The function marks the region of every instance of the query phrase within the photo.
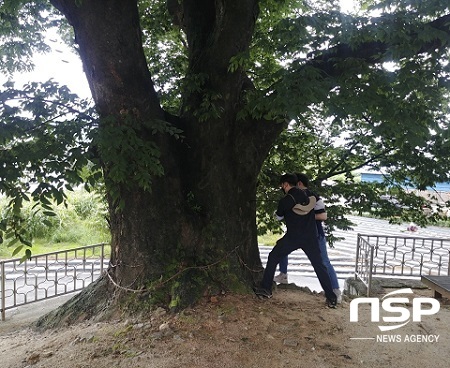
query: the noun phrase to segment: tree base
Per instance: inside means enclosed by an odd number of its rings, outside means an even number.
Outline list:
[[[131,292],[127,290],[122,290],[112,283],[110,278],[105,274],[58,308],[48,313],[37,320],[33,327],[39,330],[43,330],[71,325],[88,320],[96,322],[109,320],[126,315],[133,316],[148,314],[159,306],[174,313],[196,304],[204,295],[219,295],[226,291],[241,294],[252,293],[249,283],[235,275],[225,272],[219,278],[219,272],[213,272],[216,280],[211,281],[211,274],[202,270],[187,270],[174,281],[168,283],[162,287],[157,287],[147,290],[143,289],[139,292]],[[226,285],[224,280],[228,281]]]
[[[68,301],[56,309],[41,317],[35,322],[34,327],[40,330],[44,330],[69,325],[86,320],[91,319],[98,321],[110,318],[116,311],[112,303],[110,294],[110,289],[108,277],[105,274],[96,281],[88,286]]]

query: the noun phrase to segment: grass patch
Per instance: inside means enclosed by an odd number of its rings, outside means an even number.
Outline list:
[[[258,236],[258,243],[259,245],[274,246],[277,240],[281,238],[282,236],[282,234],[274,234],[270,232],[269,232],[264,235]]]
[[[69,242],[51,243],[44,239],[39,239],[33,242],[33,246],[31,248],[32,255],[37,255],[73,249],[102,243],[109,243],[109,240],[100,240],[87,243],[75,242]],[[7,247],[6,245],[0,246],[0,259],[22,258],[23,252],[21,252],[13,257],[12,258],[12,253],[18,244],[11,247]],[[105,249],[105,255],[107,258],[110,254],[110,248],[108,245]],[[92,250],[86,250],[86,257],[91,257],[93,254]],[[98,248],[95,252],[95,256],[100,256]]]
[[[87,192],[82,189],[67,193],[67,201],[61,205],[52,204],[53,215],[49,215],[41,208],[35,206],[39,204],[25,201],[21,210],[20,217],[26,234],[23,238],[32,241],[31,253],[36,255],[77,248],[95,244],[110,242],[110,235],[107,223],[107,212],[105,203],[102,196],[93,192]],[[22,247],[13,257],[14,250],[21,246],[19,242],[14,242],[12,232],[8,235],[6,231],[2,232],[4,243],[0,243],[0,259],[20,258],[24,256],[26,247]],[[7,224],[11,219],[11,209],[8,204],[9,200],[5,197],[0,197],[0,220]]]

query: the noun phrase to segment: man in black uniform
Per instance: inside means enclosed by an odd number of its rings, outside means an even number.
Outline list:
[[[293,251],[300,248],[305,252],[311,263],[325,293],[327,300],[327,305],[332,308],[336,308],[336,296],[333,291],[330,278],[327,269],[322,260],[318,242],[317,231],[314,212],[315,198],[314,194],[308,189],[299,189],[297,186],[297,178],[295,174],[285,174],[280,178],[281,187],[286,195],[279,201],[277,210],[275,214],[277,219],[285,221],[287,228],[287,232],[282,238],[278,240],[272,251],[269,254],[268,259],[261,283],[260,287],[254,289],[255,293],[259,296],[268,298],[272,297],[272,284],[276,268],[281,259],[289,254]],[[294,213],[294,206],[300,208]]]

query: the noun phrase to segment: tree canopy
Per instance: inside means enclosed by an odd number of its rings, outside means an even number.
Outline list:
[[[31,68],[33,52],[46,52],[45,28],[58,27],[64,38],[71,42],[80,55],[93,97],[93,106],[52,81],[17,87],[9,81],[0,92],[0,191],[11,198],[10,211],[4,215],[0,231],[27,243],[26,230],[21,226],[20,207],[30,197],[36,201],[36,209],[51,215],[52,203],[64,202],[64,190],[80,184],[93,185],[101,178],[104,182],[109,211],[113,250],[109,279],[114,285],[139,290],[167,275],[170,286],[166,297],[172,307],[188,303],[211,283],[230,286],[230,279],[251,282],[260,269],[256,238],[256,211],[261,230],[274,228],[267,216],[274,201],[275,178],[284,171],[306,171],[315,181],[319,192],[331,202],[346,197],[357,208],[382,214],[387,205],[375,208],[381,186],[353,182],[350,172],[365,166],[388,171],[388,179],[398,187],[405,183],[420,189],[449,180],[449,70],[450,14],[448,0],[357,1],[355,12],[341,13],[339,1],[259,0],[230,0],[222,3],[205,0],[95,0],[5,0],[0,6],[0,68],[6,74]],[[398,193],[414,211],[402,213],[410,219],[424,203],[421,198],[406,196],[402,190]],[[341,176],[346,179],[331,186],[324,186],[324,181]],[[196,272],[207,275],[201,283]]]
[[[306,172],[310,175],[317,190],[330,200],[331,204],[338,204],[334,209],[338,226],[348,224],[339,220],[345,211],[371,212],[383,217],[398,221],[414,221],[423,225],[436,221],[445,213],[438,192],[428,198],[411,193],[411,189],[422,190],[430,189],[438,182],[448,182],[449,169],[447,156],[444,152],[448,149],[448,46],[443,25],[448,21],[444,4],[432,6],[433,12],[437,10],[442,17],[436,19],[424,14],[419,26],[411,19],[421,12],[421,5],[415,10],[412,2],[402,2],[396,5],[384,3],[368,7],[369,13],[377,16],[348,19],[338,26],[347,25],[345,37],[347,43],[335,45],[330,58],[334,56],[335,66],[345,71],[338,78],[345,78],[345,83],[338,84],[327,93],[326,99],[312,105],[302,114],[295,117],[289,129],[283,132],[273,149],[261,176],[261,181],[267,188],[274,187],[275,174],[283,170],[295,172]],[[362,168],[385,173],[385,183],[361,183],[354,179],[354,172]],[[270,194],[260,192],[260,199],[268,209],[273,198]],[[266,216],[261,229],[277,229],[272,219]],[[381,198],[381,194],[388,192],[401,202],[394,204]],[[428,32],[433,27],[440,28],[441,41],[435,40]],[[332,186],[326,184],[331,178],[339,178]],[[442,45],[444,53],[438,56],[437,45]]]

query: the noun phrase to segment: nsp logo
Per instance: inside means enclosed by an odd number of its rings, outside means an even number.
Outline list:
[[[409,298],[405,297],[392,297],[392,295],[403,294],[413,294],[413,291],[409,288],[394,291],[385,295],[381,300],[378,298],[357,298],[351,301],[350,306],[350,322],[358,322],[359,312],[358,308],[360,304],[370,304],[371,308],[371,322],[380,322],[380,303],[383,310],[388,313],[398,315],[383,316],[382,318],[383,322],[392,323],[398,323],[394,325],[380,325],[378,326],[381,331],[387,331],[396,329],[404,326],[411,321],[411,314],[408,308],[399,304],[410,303]],[[422,316],[436,314],[440,309],[440,302],[433,298],[421,297],[415,297],[412,302],[412,322],[421,322]],[[427,304],[428,308],[422,308]]]

